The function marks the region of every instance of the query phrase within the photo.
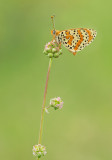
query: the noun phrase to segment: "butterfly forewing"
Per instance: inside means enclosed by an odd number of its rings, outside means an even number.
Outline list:
[[[96,36],[96,31],[91,29],[79,28],[75,29],[73,29],[61,31],[60,32],[57,38],[58,42],[60,42],[68,49],[72,52],[76,52],[81,50],[93,41]]]

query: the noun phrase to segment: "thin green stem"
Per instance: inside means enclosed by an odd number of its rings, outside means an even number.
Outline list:
[[[44,94],[43,105],[42,106],[41,115],[40,128],[39,135],[39,139],[38,144],[41,144],[42,134],[43,123],[45,108],[46,99],[48,84],[49,76],[52,62],[52,58],[50,58],[49,63],[48,69],[46,82]]]

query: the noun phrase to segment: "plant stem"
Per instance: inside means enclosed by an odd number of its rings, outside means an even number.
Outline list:
[[[49,63],[48,69],[46,82],[45,87],[44,96],[42,108],[41,113],[41,118],[40,125],[39,138],[38,144],[41,144],[42,134],[43,123],[45,108],[46,98],[48,85],[49,75],[51,67],[52,62],[52,58],[50,58]]]

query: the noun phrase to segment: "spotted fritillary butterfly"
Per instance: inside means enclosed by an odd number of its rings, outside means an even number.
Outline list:
[[[60,48],[62,43],[69,51],[73,53],[73,55],[76,55],[77,52],[80,51],[87,46],[93,41],[96,36],[97,32],[96,31],[92,29],[82,28],[70,29],[61,31],[55,30],[53,18],[55,17],[53,16],[51,16],[53,23],[53,31],[52,29],[51,34],[53,35],[53,39],[60,45]]]

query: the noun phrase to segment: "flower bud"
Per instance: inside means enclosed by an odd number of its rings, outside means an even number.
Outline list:
[[[48,53],[48,57],[51,58],[53,57],[53,53]]]
[[[45,50],[42,52],[46,55],[48,55],[48,52]]]
[[[52,51],[51,48],[47,48],[46,51],[48,53],[50,53]]]
[[[50,106],[54,108],[55,110],[60,109],[63,107],[63,102],[61,98],[59,97],[55,98],[54,98],[50,100]]]
[[[57,58],[59,57],[59,53],[54,53],[54,57]]]
[[[37,145],[34,145],[32,151],[33,151],[33,155],[37,157],[38,158],[42,158],[40,157],[46,155],[46,152],[47,154],[45,147],[40,144]]]
[[[57,52],[56,48],[53,48],[52,50],[52,54],[53,53]]]

